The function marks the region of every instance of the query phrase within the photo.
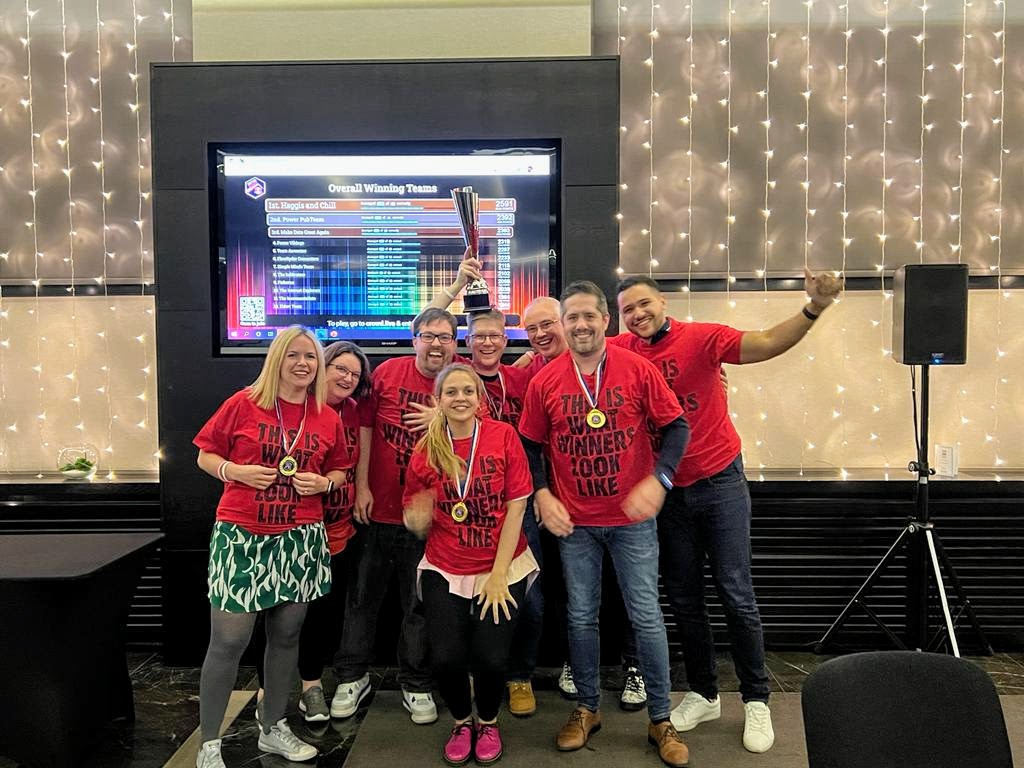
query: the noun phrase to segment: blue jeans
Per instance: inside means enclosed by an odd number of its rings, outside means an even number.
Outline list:
[[[508,659],[508,681],[529,681],[535,669],[543,629],[544,595],[542,588],[542,579],[537,578],[520,604],[519,614]],[[527,504],[522,527],[530,549],[542,571],[544,567],[539,528],[534,516],[533,497],[531,496]]]
[[[762,625],[752,583],[750,531],[751,504],[741,457],[720,472],[690,486],[672,488],[657,519],[664,585],[678,628],[690,689],[711,700],[718,694],[714,641],[705,602],[703,565],[706,558],[725,614],[732,653],[744,702],[755,700],[768,701],[770,691],[765,661]]]
[[[633,627],[641,671],[645,680],[648,696],[648,711],[652,722],[668,718],[671,706],[669,697],[670,687],[669,658],[666,629],[659,601],[658,578],[658,543],[656,523],[654,519],[631,525],[610,527],[591,527],[577,526],[572,534],[559,540],[561,556],[568,597],[568,628],[570,657],[580,706],[596,712],[600,703],[599,659],[600,655],[598,618],[601,600],[602,564],[605,548],[611,556],[629,619]]]

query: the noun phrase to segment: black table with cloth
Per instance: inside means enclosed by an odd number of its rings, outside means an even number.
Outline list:
[[[125,632],[131,597],[141,575],[148,549],[163,536],[158,533],[104,533],[100,534],[54,534],[0,535],[0,679],[3,693],[0,697],[0,753],[30,766],[65,768],[78,764],[103,725],[116,718],[134,719],[134,705],[125,652]]]

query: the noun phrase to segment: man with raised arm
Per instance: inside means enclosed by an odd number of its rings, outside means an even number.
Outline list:
[[[751,580],[750,497],[743,471],[740,439],[729,416],[726,392],[721,383],[721,364],[751,364],[777,357],[801,340],[821,313],[832,304],[842,285],[831,275],[805,273],[805,287],[811,302],[794,316],[765,331],[740,331],[725,325],[706,323],[681,323],[666,315],[666,301],[655,280],[644,276],[626,278],[617,286],[617,304],[627,333],[610,340],[652,362],[663,375],[690,422],[692,437],[658,518],[663,582],[677,622],[690,690],[672,713],[672,722],[681,733],[721,716],[713,638],[704,598],[703,562],[707,559],[726,618],[731,648],[745,709],[743,746],[757,754],[771,749],[775,738],[768,706],[769,690],[761,621]]]

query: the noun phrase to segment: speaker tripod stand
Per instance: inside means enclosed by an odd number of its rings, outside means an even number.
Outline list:
[[[937,650],[947,637],[953,655],[959,657],[960,651],[955,632],[959,621],[965,615],[978,638],[985,655],[991,655],[992,651],[953,565],[943,548],[929,513],[929,477],[933,473],[928,464],[929,365],[921,365],[921,434],[917,446],[917,459],[908,465],[908,469],[917,474],[915,512],[886,553],[815,646],[814,653],[822,653],[833,637],[840,629],[855,607],[860,607],[901,651],[910,647],[925,651]],[[903,547],[907,548],[909,578],[907,608],[907,642],[897,636],[863,600]],[[929,587],[932,576],[935,581],[945,623],[929,639]],[[955,616],[951,614],[942,575],[944,569],[961,605]],[[915,437],[917,423],[915,401]]]

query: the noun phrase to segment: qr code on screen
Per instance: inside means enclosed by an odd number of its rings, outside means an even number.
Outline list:
[[[240,324],[244,326],[256,326],[265,324],[265,301],[263,296],[244,296],[239,298]]]

